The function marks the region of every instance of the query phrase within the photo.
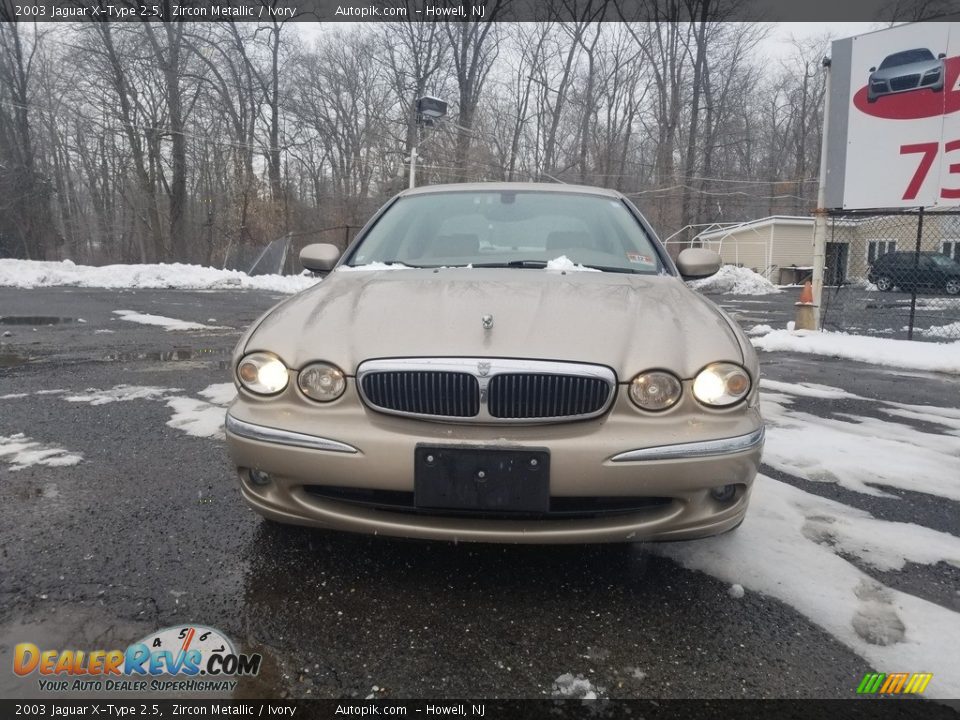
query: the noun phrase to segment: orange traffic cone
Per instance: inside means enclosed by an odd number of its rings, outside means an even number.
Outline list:
[[[812,283],[808,280],[805,284],[802,290],[798,302],[794,304],[796,308],[795,317],[795,329],[800,330],[815,330],[814,303],[812,288]]]

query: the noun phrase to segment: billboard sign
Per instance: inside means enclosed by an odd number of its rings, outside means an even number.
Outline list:
[[[830,105],[827,132],[827,169],[825,207],[846,209],[960,206],[960,23],[912,23],[834,42],[832,48]]]

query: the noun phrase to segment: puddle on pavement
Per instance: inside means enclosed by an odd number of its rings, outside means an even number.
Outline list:
[[[0,316],[0,325],[16,325],[33,326],[63,324],[78,322],[76,318],[52,316]]]
[[[15,367],[28,364],[29,363],[29,359],[17,354],[13,353],[0,352],[0,368],[6,368]]]
[[[103,357],[104,361],[115,362],[149,361],[158,362],[181,362],[211,359],[228,355],[232,351],[222,348],[200,349],[183,348],[166,351],[136,352],[117,352],[109,353]]]

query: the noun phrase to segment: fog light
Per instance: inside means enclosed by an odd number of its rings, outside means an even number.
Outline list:
[[[259,469],[250,469],[249,474],[251,483],[258,486],[263,486],[267,485],[271,482],[271,478],[269,474]]]
[[[731,484],[713,488],[710,490],[710,494],[713,499],[719,502],[728,502],[735,496],[736,490],[736,486]]]

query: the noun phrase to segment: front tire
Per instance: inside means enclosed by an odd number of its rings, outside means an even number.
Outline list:
[[[892,278],[884,275],[877,278],[876,283],[877,289],[883,292],[888,292],[892,290],[894,286]]]
[[[945,292],[949,295],[956,295],[960,294],[960,279],[951,279],[946,282],[945,287]]]

